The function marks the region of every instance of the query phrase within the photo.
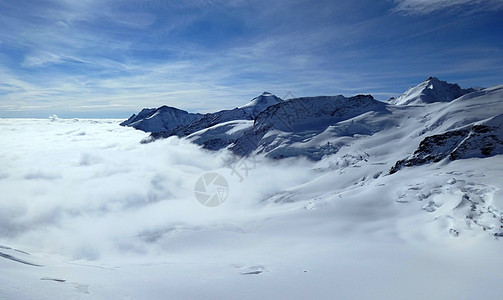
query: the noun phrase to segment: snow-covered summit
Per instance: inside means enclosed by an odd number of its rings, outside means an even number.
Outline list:
[[[434,77],[430,77],[418,85],[410,88],[404,93],[398,97],[390,99],[390,104],[399,105],[414,105],[438,102],[448,102],[453,100],[468,93],[475,91],[473,88],[463,89],[457,84],[452,84]]]
[[[280,103],[284,102],[283,101],[282,99],[268,92],[264,92],[259,96],[254,98],[248,103],[243,106],[239,107],[247,111],[253,115],[253,117],[257,116],[259,113],[263,111],[270,106]]]

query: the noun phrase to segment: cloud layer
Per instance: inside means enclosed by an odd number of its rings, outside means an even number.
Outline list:
[[[170,139],[144,145],[138,142],[147,135],[133,129],[118,126],[117,121],[65,120],[0,120],[0,129],[3,133],[3,145],[0,151],[0,189],[2,193],[0,204],[0,245],[19,245],[38,252],[59,253],[72,258],[91,260],[118,255],[130,255],[155,253],[164,249],[162,238],[179,231],[195,231],[202,226],[208,230],[215,226],[222,230],[244,230],[246,225],[266,218],[270,212],[249,209],[283,188],[303,182],[311,176],[301,161],[292,166],[288,161],[280,168],[273,167],[264,161],[258,163],[241,178],[232,173],[226,162],[230,158],[228,153],[213,153],[202,151],[195,145],[176,139]],[[229,182],[229,196],[223,205],[215,209],[205,207],[198,202],[194,193],[194,187],[198,178],[207,172],[218,172]]]
[[[503,9],[503,3],[498,0],[395,0],[396,4],[394,11],[409,14],[428,14],[437,11],[448,9],[456,10],[458,12],[478,12],[487,10],[488,11],[497,11]]]

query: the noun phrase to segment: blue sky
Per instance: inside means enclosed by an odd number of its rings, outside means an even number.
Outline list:
[[[125,118],[144,107],[155,107],[165,104],[192,111],[203,112],[239,106],[266,90],[281,97],[289,93],[300,96],[370,93],[382,100],[401,93],[432,75],[465,87],[503,84],[503,0],[351,0],[332,1],[279,0],[275,1],[251,0],[153,0],[149,1],[91,0],[0,0],[0,117],[46,117],[53,114],[63,117],[104,117]]]

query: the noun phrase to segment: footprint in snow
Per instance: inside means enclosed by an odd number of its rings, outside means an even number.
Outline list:
[[[242,268],[242,271],[239,273],[242,275],[258,275],[268,271],[263,265],[254,265],[256,266],[251,266],[246,268]]]
[[[66,282],[66,280],[62,279],[51,278],[47,277],[42,277],[44,278],[40,278],[40,280],[52,281],[62,283]]]

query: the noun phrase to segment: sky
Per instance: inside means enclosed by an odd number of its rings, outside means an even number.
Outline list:
[[[298,96],[371,94],[381,101],[396,96],[430,76],[457,83],[464,87],[488,87],[503,83],[503,0],[347,0],[333,1],[279,0],[275,1],[251,0],[153,0],[149,1],[133,0],[30,0],[9,1],[0,0],[0,117],[26,117],[45,118],[54,114],[64,118],[125,118],[145,107],[168,105],[195,112],[207,112],[240,106],[265,91],[284,97]]]

